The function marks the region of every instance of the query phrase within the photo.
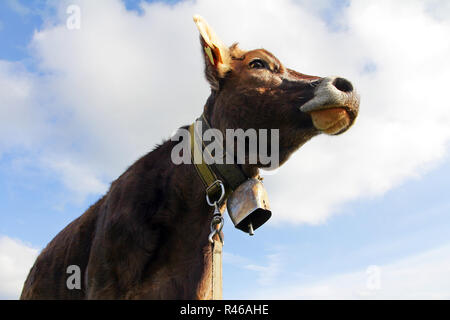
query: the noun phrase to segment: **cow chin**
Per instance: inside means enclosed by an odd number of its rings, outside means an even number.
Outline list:
[[[346,131],[346,129],[350,127],[351,123],[351,119],[349,114],[345,108],[341,107],[334,107],[310,112],[310,114],[315,128],[324,133],[330,135],[336,135]]]

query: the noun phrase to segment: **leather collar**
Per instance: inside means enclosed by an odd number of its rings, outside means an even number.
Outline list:
[[[206,130],[211,129],[211,127],[203,113],[189,128],[191,141],[191,159],[194,166],[205,187],[206,193],[209,199],[214,199],[217,201],[221,196],[222,188],[221,183],[225,190],[224,200],[243,183],[249,179],[247,177],[243,172],[241,168],[235,164],[226,164],[226,152],[221,144],[216,144],[217,147],[215,151],[220,152],[223,156],[221,163],[218,163],[214,161],[202,138]],[[210,159],[205,159],[206,156]]]

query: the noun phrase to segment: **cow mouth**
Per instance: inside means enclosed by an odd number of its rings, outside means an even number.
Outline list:
[[[359,111],[360,97],[354,89],[350,82],[342,78],[330,77],[322,79],[314,90],[314,97],[299,107],[300,111],[310,114],[314,127],[320,131],[330,135],[336,135],[345,132],[354,123]]]
[[[348,107],[344,106],[335,106],[331,105],[325,107],[322,109],[308,112],[312,119],[315,128],[329,135],[336,135],[342,133],[348,129],[351,125],[354,119],[353,114]]]

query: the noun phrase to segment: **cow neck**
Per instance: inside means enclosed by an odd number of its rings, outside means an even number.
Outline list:
[[[189,127],[191,143],[191,159],[204,186],[207,194],[210,199],[216,199],[221,195],[221,189],[220,182],[222,182],[225,189],[225,195],[224,200],[243,183],[248,179],[240,167],[234,163],[230,164],[226,164],[226,150],[224,150],[221,143],[217,144],[215,151],[223,155],[222,163],[218,163],[214,161],[202,138],[207,130],[213,129],[206,118],[205,114],[203,114]]]

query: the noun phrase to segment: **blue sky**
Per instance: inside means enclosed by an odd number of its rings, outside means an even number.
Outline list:
[[[224,257],[224,298],[277,298],[284,291],[293,293],[288,298],[320,297],[331,298],[396,298],[409,297],[404,285],[415,278],[426,278],[417,289],[425,297],[448,297],[449,281],[442,283],[442,291],[433,291],[442,280],[431,275],[432,270],[447,270],[450,218],[450,180],[449,141],[445,128],[450,126],[449,113],[443,109],[436,110],[436,116],[415,126],[425,115],[414,116],[403,111],[421,107],[401,101],[402,95],[394,96],[384,119],[393,124],[396,135],[389,135],[392,126],[381,127],[369,117],[377,118],[376,108],[385,109],[377,92],[385,87],[377,80],[396,72],[394,54],[375,48],[377,44],[354,40],[372,38],[385,45],[375,30],[361,28],[357,33],[353,28],[365,13],[377,20],[382,12],[395,17],[397,6],[388,1],[378,8],[345,1],[285,1],[279,6],[299,6],[298,14],[308,13],[320,37],[343,44],[335,53],[342,63],[336,65],[330,55],[319,53],[325,44],[311,40],[312,52],[304,55],[324,59],[314,64],[304,60],[295,67],[320,72],[345,73],[359,77],[362,89],[361,122],[348,137],[314,140],[277,174],[266,178],[276,220],[259,229],[253,239],[234,229],[230,220],[226,219]],[[18,246],[40,250],[63,228],[103,194],[107,185],[137,158],[179,126],[196,117],[199,104],[206,99],[207,88],[202,79],[197,43],[185,47],[185,52],[192,52],[194,62],[184,63],[185,58],[174,53],[171,62],[180,60],[189,71],[199,69],[192,81],[205,88],[182,91],[186,82],[180,82],[180,99],[192,100],[193,107],[182,111],[176,120],[162,116],[159,137],[139,131],[120,139],[134,143],[112,142],[102,132],[109,127],[95,126],[96,111],[79,109],[79,103],[107,103],[80,84],[84,70],[92,69],[81,60],[73,61],[74,69],[66,68],[57,60],[67,54],[58,26],[58,6],[49,1],[8,1],[0,2],[0,62],[5,63],[5,79],[26,83],[35,88],[20,107],[31,111],[32,130],[28,121],[7,118],[14,105],[0,105],[0,114],[19,126],[0,132],[4,135],[0,143],[0,255],[22,264],[16,268],[27,271],[33,258],[15,260],[6,246],[14,241]],[[213,16],[215,11],[205,1],[182,3],[171,1],[154,6],[140,7],[140,0],[124,1],[126,10],[138,11],[140,17],[129,16],[114,7],[104,6],[111,15],[124,16],[131,24],[117,24],[116,36],[129,32],[140,19],[148,19],[151,36],[143,52],[159,52],[150,44],[162,34],[177,32],[175,27],[153,31],[160,21],[155,12],[171,21],[176,12],[191,14],[190,10],[203,10]],[[344,179],[328,182],[322,197],[323,205],[312,203],[310,194],[295,194],[295,188],[305,180],[314,187],[316,173],[292,172],[292,168],[312,163],[328,172],[337,171],[329,159],[341,160]],[[410,266],[413,274],[387,284],[381,277],[382,288],[367,291],[365,277],[342,289],[338,280],[345,275],[365,273],[368,267],[375,265],[386,271],[386,279],[399,271],[397,261],[417,261]],[[405,5],[403,19],[439,29],[435,34],[447,34],[450,15],[444,15],[444,22],[434,22],[433,12],[420,11],[420,5]],[[285,49],[285,43],[269,35],[256,39],[253,26],[242,25],[252,36],[243,39],[250,45],[261,43],[270,50],[281,53],[291,64],[296,63],[294,52]],[[15,282],[3,288],[0,280],[0,298],[15,298],[23,272],[13,276]],[[361,171],[349,176],[354,164],[345,166],[345,160],[378,147],[375,156],[361,156]],[[34,129],[33,115],[39,103],[44,103],[39,110],[47,112],[41,125]],[[422,266],[415,258],[432,251],[435,265]],[[214,18],[225,39],[245,35],[226,34],[227,19]],[[147,117],[148,122],[157,121],[149,115],[162,109],[136,109],[136,118]],[[428,111],[440,102],[441,95],[433,99],[425,95],[416,97],[417,103],[429,100]],[[450,47],[440,42],[436,44],[435,61]],[[72,41],[83,45],[74,48],[82,53],[82,46],[89,46],[87,38],[81,37]],[[0,101],[20,101],[8,97],[9,92],[0,91]],[[367,139],[357,138],[372,127],[383,131],[367,133]],[[68,183],[76,174],[81,184],[76,186]],[[124,50],[125,62],[118,62],[128,66],[132,61]],[[80,93],[65,101],[71,89]],[[373,168],[373,178],[360,179]],[[0,279],[7,279],[7,269],[4,265]],[[428,53],[423,53],[425,67],[430,59]],[[185,31],[197,39],[196,29]],[[145,75],[143,83],[151,82],[152,75]],[[353,40],[361,54],[350,48]],[[46,38],[36,38],[35,32],[46,34]],[[116,111],[130,106],[118,103]],[[329,190],[335,190],[339,197],[333,198]],[[95,180],[84,177],[95,172]],[[138,41],[131,46],[141,51]],[[174,106],[177,100],[169,100],[168,104]],[[146,123],[135,126],[145,130]],[[158,69],[148,69],[159,76]],[[298,190],[308,190],[306,183]],[[180,44],[189,43],[185,36]],[[187,75],[179,81],[190,81]],[[422,135],[431,139],[422,142]],[[439,7],[439,1],[429,1]],[[74,121],[66,119],[74,114]],[[319,188],[311,191],[316,196]],[[124,97],[134,94],[126,91]],[[147,95],[142,93],[144,104]],[[112,144],[103,149],[102,144]]]

